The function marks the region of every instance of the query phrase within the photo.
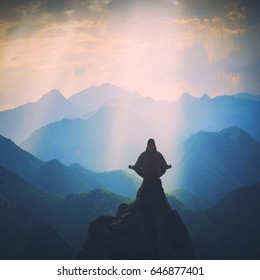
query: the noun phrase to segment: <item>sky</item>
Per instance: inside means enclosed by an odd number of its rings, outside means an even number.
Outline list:
[[[108,83],[138,92],[144,96],[172,101],[178,99],[183,92],[188,92],[194,96],[199,97],[206,93],[210,96],[248,92],[260,95],[259,72],[260,67],[259,20],[259,2],[250,0],[233,1],[221,0],[76,0],[10,0],[1,3],[0,18],[0,109],[2,110],[39,99],[44,94],[57,88],[64,96],[68,97],[88,87]]]

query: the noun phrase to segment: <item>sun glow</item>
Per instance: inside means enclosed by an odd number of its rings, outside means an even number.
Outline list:
[[[224,1],[189,1],[165,0],[157,1],[151,0],[119,1],[115,0],[95,1],[58,1],[40,0],[34,3],[20,1],[14,8],[7,0],[3,5],[9,8],[6,13],[0,13],[0,93],[0,109],[14,107],[32,101],[38,100],[42,95],[56,87],[66,98],[86,88],[107,83],[138,92],[145,97],[139,106],[125,102],[120,110],[115,110],[109,123],[107,139],[101,139],[108,149],[105,169],[126,168],[125,162],[133,163],[138,155],[145,149],[147,138],[154,138],[158,144],[158,149],[164,154],[169,156],[169,161],[174,160],[174,155],[170,154],[174,147],[185,134],[185,122],[181,106],[173,109],[167,105],[167,101],[175,101],[186,91],[197,97],[201,97],[205,92],[212,96],[248,91],[259,94],[259,87],[257,77],[259,70],[258,32],[259,24],[252,11],[241,4]],[[35,112],[36,117],[25,121],[27,127],[18,128],[25,131],[33,127],[36,119],[44,119],[49,114],[46,106],[46,110]],[[162,100],[154,106],[154,100]]]
[[[121,25],[122,17],[111,18],[109,22],[100,20],[94,21],[90,19],[81,21],[73,20],[62,24],[50,23],[30,37],[22,37],[25,33],[23,28],[17,28],[13,33],[7,49],[4,53],[5,61],[2,61],[2,71],[6,66],[14,68],[13,74],[17,71],[16,78],[24,88],[23,92],[27,92],[28,97],[33,94],[39,95],[53,88],[57,88],[68,96],[76,91],[91,85],[109,82],[130,89],[137,90],[143,94],[158,99],[172,98],[176,90],[182,87],[172,79],[175,65],[178,65],[178,54],[175,47],[179,41],[174,22],[156,20],[150,17],[141,17],[132,15]],[[8,87],[8,76],[2,86],[4,92]],[[25,67],[29,70],[22,74],[18,70]]]
[[[243,83],[251,80],[242,77],[246,74],[240,71],[243,67],[236,68],[235,56],[231,53],[240,53],[246,63],[251,60],[252,50],[244,43],[239,45],[239,40],[246,39],[249,43],[249,25],[245,24],[247,16],[245,7],[238,4],[206,6],[208,12],[202,16],[197,7],[185,1],[135,1],[131,2],[110,0],[112,1],[77,1],[72,5],[57,5],[57,12],[43,8],[45,4],[40,1],[35,4],[22,5],[13,12],[21,15],[16,19],[12,18],[0,21],[0,44],[1,58],[0,67],[1,81],[0,85],[1,105],[10,104],[19,105],[26,102],[38,99],[43,93],[55,88],[59,89],[67,97],[84,88],[94,85],[98,85],[108,82],[132,90],[136,90],[145,96],[150,96],[155,99],[175,100],[184,92],[189,92],[196,96],[201,96],[205,91],[213,96],[229,87],[229,93],[234,89],[234,79],[224,81],[225,86],[221,87],[221,82],[217,73],[225,71],[225,77],[232,75],[240,78],[235,81],[238,90],[243,88]]]

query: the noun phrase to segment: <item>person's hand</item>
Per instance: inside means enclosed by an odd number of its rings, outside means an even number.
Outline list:
[[[172,168],[172,165],[168,165],[167,168],[170,169]]]
[[[133,169],[133,166],[129,165],[128,167],[129,169]]]

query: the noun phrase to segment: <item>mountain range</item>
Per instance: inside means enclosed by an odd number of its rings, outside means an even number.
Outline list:
[[[229,96],[219,96],[211,99],[206,93],[200,98],[196,98],[185,92],[178,101],[171,102],[159,100],[155,100],[149,97],[143,97],[139,93],[129,91],[125,89],[108,84],[90,87],[72,95],[71,97],[66,99],[58,90],[53,90],[41,97],[38,101],[25,104],[13,109],[0,112],[0,134],[19,144],[25,140],[37,129],[54,122],[60,121],[65,118],[73,119],[79,117],[84,119],[89,117],[99,110],[102,106],[109,107],[122,107],[127,108],[144,120],[148,120],[156,130],[163,131],[166,139],[170,140],[166,143],[171,143],[173,136],[180,135],[185,136],[190,135],[200,130],[218,131],[227,127],[235,125],[240,127],[259,141],[260,139],[260,129],[257,123],[260,113],[260,109],[259,96],[246,93],[242,93]]]
[[[201,131],[192,136],[184,142],[176,149],[174,167],[174,173],[168,184],[172,184],[176,188],[185,190],[201,198],[214,202],[220,200],[232,190],[238,187],[249,185],[254,185],[260,182],[260,144],[244,131],[240,128],[233,126],[233,127],[224,129],[219,132],[211,132]]]
[[[164,179],[167,191],[171,191],[175,189],[183,189],[194,195],[212,202],[218,201],[234,188],[249,185],[253,185],[260,182],[260,143],[255,140],[243,130],[235,126],[216,132],[199,131],[172,149],[171,153],[165,155],[166,159],[174,166],[173,170],[168,171]],[[120,167],[126,169],[129,163],[135,162],[138,155],[142,150],[141,144],[145,143],[148,136],[148,129],[146,135],[139,137],[144,140],[140,143],[139,139],[134,139],[130,137],[125,141],[127,146],[121,147],[119,138],[124,132],[119,127],[115,134],[115,138],[119,140],[115,148],[109,148],[109,143],[107,143],[106,136],[111,125],[108,121],[111,109],[113,113],[115,109],[107,108],[102,108],[102,114],[97,113],[96,115],[87,120],[65,120],[45,127],[35,132],[30,139],[22,144],[22,147],[43,160],[50,160],[57,157],[63,163],[68,165],[77,162],[89,169],[105,169],[109,166],[112,170]],[[137,120],[136,126],[128,125],[128,133],[134,135],[138,124],[141,130],[143,123]],[[132,120],[137,117],[128,112],[128,119]],[[126,112],[123,111],[117,111],[122,115]],[[120,152],[120,157],[116,158],[116,154]],[[144,135],[147,126],[143,130]],[[100,151],[101,147],[105,150]]]
[[[67,99],[57,90],[55,89],[43,95],[39,100],[22,105],[12,109],[0,112],[0,134],[10,139],[18,144],[30,136],[36,129],[53,122],[59,121],[65,118],[76,118],[80,116],[97,110],[102,106],[106,104],[116,104],[118,99],[125,103],[127,99],[140,99],[139,95],[118,87],[112,86],[108,84],[105,84],[99,87],[92,87],[75,94]]]
[[[70,102],[57,90],[52,90],[47,94],[43,95],[37,102],[33,102],[25,104],[10,110],[0,112],[0,134],[11,139],[18,144],[23,140],[27,138],[33,131],[40,127],[56,121],[61,120],[65,117],[73,118],[78,116],[78,109]]]
[[[172,208],[177,210],[188,228],[198,259],[259,259],[260,237],[260,225],[258,221],[260,191],[260,128],[258,124],[260,112],[260,100],[258,96],[247,93],[211,98],[206,94],[196,99],[186,92],[176,102],[158,101],[108,84],[100,86],[88,88],[67,99],[55,89],[35,102],[23,105],[11,110],[0,112],[0,147],[0,259],[74,259],[85,241],[89,224],[100,216],[115,216],[116,210],[121,203],[128,203],[133,200],[141,181],[132,173],[127,172],[127,166],[134,163],[140,153],[145,149],[148,138],[155,138],[158,148],[173,167],[162,177],[163,187],[168,194],[167,198]]]
[[[87,237],[86,233],[90,222],[102,215],[115,215],[116,210],[121,203],[129,202],[130,200],[101,189],[95,189],[82,193],[71,193],[64,197],[53,193],[26,180],[19,175],[2,166],[5,157],[1,157],[0,172],[0,224],[1,228],[0,237],[0,259],[71,259],[75,258]],[[198,211],[190,210],[172,195],[166,196],[172,208],[177,210],[184,221],[190,233],[198,259],[259,259],[260,225],[258,221],[260,190],[260,185],[238,188],[232,191],[222,200],[210,208]],[[39,163],[41,167],[46,164],[22,150],[9,140],[2,136],[0,146],[5,148],[1,150],[1,156],[5,150],[5,155],[9,160],[8,164],[11,169],[15,168],[11,158],[17,158],[20,164],[16,166],[23,166],[24,170],[36,164],[36,170]],[[228,134],[230,138],[244,137],[248,140],[247,135],[238,136],[238,132],[232,135],[227,129],[220,134]],[[76,164],[70,170],[79,170],[86,176],[85,169]],[[187,198],[182,192],[178,197]],[[52,190],[58,186],[54,184]],[[11,156],[7,156],[9,150]],[[115,179],[112,185],[119,179]],[[102,179],[107,180],[106,176]],[[195,199],[193,195],[193,204]]]
[[[126,198],[120,197],[105,190],[97,189],[85,193],[71,194],[64,198],[58,197],[29,183],[14,173],[0,166],[0,224],[1,228],[0,239],[0,259],[71,259],[75,258],[75,254],[83,244],[89,223],[100,215],[104,214],[113,215],[120,203],[129,201]]]
[[[259,260],[260,237],[260,224],[259,220],[260,206],[259,202],[260,194],[260,184],[254,186],[239,188],[229,193],[225,198],[215,205],[203,211],[195,213],[193,212],[186,222],[196,248],[195,249],[200,259],[215,259],[248,260]]]
[[[38,102],[24,105],[12,110],[0,112],[4,115],[9,114],[18,121],[18,126],[13,125],[9,126],[9,132],[14,131],[16,127],[20,127],[16,113],[22,111],[26,118],[33,119],[32,112],[48,112],[49,120],[45,119],[46,125],[42,126],[38,123],[39,128],[34,131],[20,146],[44,162],[44,165],[37,163],[37,167],[32,174],[31,169],[24,170],[26,165],[13,170],[19,174],[28,175],[26,179],[39,184],[49,190],[52,184],[52,176],[45,176],[55,170],[56,178],[56,185],[62,185],[63,195],[68,194],[73,186],[81,186],[75,191],[86,191],[91,189],[87,180],[95,187],[102,187],[110,180],[104,179],[109,174],[133,182],[135,177],[131,177],[126,173],[128,165],[134,163],[139,155],[145,148],[147,139],[152,137],[158,140],[158,148],[165,156],[166,160],[175,167],[164,175],[167,191],[182,189],[195,196],[213,203],[222,198],[232,189],[245,185],[252,185],[259,182],[259,143],[253,139],[258,139],[259,128],[257,121],[260,111],[260,105],[258,96],[246,93],[242,93],[231,96],[221,96],[211,99],[206,93],[200,98],[195,98],[185,92],[177,102],[157,101],[109,84],[105,84],[98,87],[92,87],[75,94],[67,99],[55,90],[43,96]],[[107,188],[121,195],[133,196],[138,183],[134,183],[134,187],[116,187],[111,185]],[[236,135],[236,131],[240,131],[244,136],[237,139],[231,139],[227,133]],[[88,169],[83,172],[74,164],[80,164],[83,168]],[[96,174],[106,171],[102,176]],[[55,109],[59,108],[54,115]],[[82,174],[88,172],[87,176]]]
[[[59,196],[65,196],[71,193],[84,192],[99,188],[103,188],[112,191],[114,191],[120,195],[133,197],[135,195],[139,182],[135,177],[131,177],[128,173],[119,170],[111,172],[97,173],[88,170],[77,164],[66,166],[62,164],[57,160],[53,160],[46,162],[42,161],[23,150],[10,140],[0,135],[0,150],[1,156],[0,161],[0,165],[16,173],[22,178],[36,186]]]
[[[29,139],[21,143],[21,147],[39,158],[43,160],[59,159],[63,163],[67,165],[78,163],[89,169],[97,171],[120,169],[125,169],[131,163],[136,160],[137,152],[142,150],[149,136],[154,134],[152,125],[145,121],[129,110],[125,108],[109,107],[102,107],[95,115],[86,120],[78,119],[73,120],[67,119],[48,125],[37,130],[33,133]]]
[[[134,163],[139,155],[145,148],[147,139],[152,137],[158,140],[158,148],[165,156],[167,161],[173,162],[178,170],[180,163],[176,160],[175,147],[192,135],[202,130],[216,133],[226,128],[236,126],[242,129],[256,140],[260,141],[260,128],[257,121],[260,116],[260,105],[258,96],[246,93],[242,93],[231,96],[221,96],[211,99],[206,93],[200,98],[195,98],[185,92],[177,102],[157,101],[109,84],[105,84],[98,87],[91,87],[73,95],[66,100],[56,89],[46,94],[36,102],[23,105],[11,110],[0,112],[0,132],[9,137],[27,151],[44,161],[58,160],[65,165],[70,165],[77,163],[90,170],[100,172],[121,169],[126,170],[128,165]],[[167,182],[174,182],[173,175],[165,175]],[[180,184],[175,180],[176,184],[167,188],[178,188]],[[181,179],[181,184],[186,185],[189,175],[185,180]],[[231,176],[228,180],[233,180],[232,187],[235,183]],[[223,175],[215,174],[219,178]],[[178,178],[182,175],[178,172]]]
[[[73,257],[74,251],[62,237],[58,235],[55,229],[44,223],[48,215],[52,218],[53,207],[56,202],[55,198],[37,189],[32,187],[24,180],[14,173],[0,166],[0,224],[1,228],[0,237],[0,259],[46,259],[44,258],[58,259],[62,258],[69,259]],[[38,234],[37,245],[31,243],[36,237]],[[39,228],[43,234],[38,235]]]
[[[14,173],[0,166],[0,224],[1,228],[0,235],[0,259],[71,259],[75,258],[87,237],[87,230],[90,222],[102,215],[114,215],[120,203],[130,201],[111,193],[98,189],[85,193],[71,194],[64,198],[60,198],[30,184]],[[222,201],[207,209],[199,211],[192,211],[188,209],[172,196],[168,196],[168,201],[172,208],[177,210],[188,228],[195,250],[197,259],[259,259],[260,233],[260,225],[258,217],[259,210],[260,185],[250,187],[238,188],[227,195]]]
[[[117,208],[122,202],[128,202],[129,198],[116,195],[109,190],[113,190],[126,196],[134,196],[140,183],[122,171],[116,171],[104,173],[95,173],[84,168],[78,164],[67,167],[63,165],[57,160],[43,162],[17,146],[10,140],[0,135],[0,151],[1,155],[0,162],[0,224],[1,228],[0,241],[0,259],[72,259],[83,244],[89,223],[100,215],[114,215]]]

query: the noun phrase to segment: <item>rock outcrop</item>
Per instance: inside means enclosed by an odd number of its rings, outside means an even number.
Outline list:
[[[92,222],[89,227],[89,235],[79,255],[79,259],[111,259],[115,260],[134,259],[138,260],[149,259],[194,259],[195,255],[192,243],[187,230],[182,220],[176,211],[171,209],[165,196],[160,180],[154,181],[150,181],[144,180],[137,194],[135,201],[129,205],[125,204],[120,204],[116,217],[103,216]]]

